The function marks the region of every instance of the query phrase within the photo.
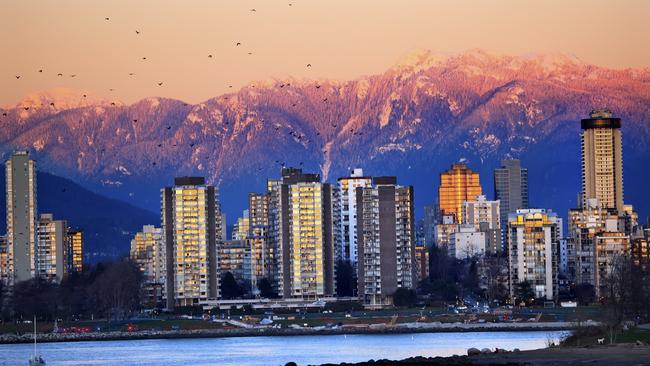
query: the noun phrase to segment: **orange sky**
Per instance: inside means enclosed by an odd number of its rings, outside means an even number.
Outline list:
[[[445,53],[453,53],[474,48],[509,54],[536,52],[568,52],[585,61],[614,68],[650,66],[650,21],[650,1],[521,1],[293,1],[141,1],[21,1],[4,1],[0,14],[0,105],[14,104],[27,94],[57,87],[67,87],[130,103],[145,96],[167,96],[195,103],[229,91],[256,80],[285,76],[344,79],[382,72],[411,50],[423,48]]]

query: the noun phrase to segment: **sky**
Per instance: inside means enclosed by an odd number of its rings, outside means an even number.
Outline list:
[[[55,88],[69,88],[128,103],[150,96],[172,97],[194,104],[259,80],[289,77],[344,80],[382,72],[413,50],[424,49],[451,54],[477,48],[501,54],[568,53],[586,62],[611,68],[650,67],[650,21],[650,0],[587,1],[462,1],[337,1],[206,1],[126,1],[67,1],[5,0],[0,5],[0,106],[14,105],[28,94]]]

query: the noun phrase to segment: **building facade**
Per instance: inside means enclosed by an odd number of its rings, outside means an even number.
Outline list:
[[[357,188],[357,227],[360,234],[358,243],[359,257],[359,262],[357,270],[358,280],[357,284],[359,297],[365,306],[373,308],[393,305],[393,294],[400,288],[412,289],[416,286],[418,268],[416,260],[414,221],[413,188],[398,186],[396,177],[374,177],[373,182],[373,187]]]
[[[237,218],[237,220],[233,227],[231,238],[231,240],[246,240],[249,234],[250,227],[250,223],[249,214],[248,210],[245,210],[242,215],[242,217]]]
[[[270,244],[268,236],[269,230],[269,194],[250,193],[248,197],[249,209],[248,208],[249,224],[249,233],[247,238],[251,251],[251,287],[255,293],[258,281],[264,278],[273,279],[273,248]]]
[[[301,169],[283,167],[281,180],[268,180],[269,202],[269,239],[273,252],[273,284],[280,297],[289,298],[316,299],[334,295],[334,257],[333,210],[332,185],[320,183],[320,174],[303,173]]]
[[[166,272],[165,291],[167,308],[171,309],[177,306],[193,306],[209,299],[217,299],[219,295],[219,276],[217,252],[217,240],[222,237],[221,228],[221,216],[217,188],[206,184],[204,177],[180,177],[175,179],[174,186],[161,189],[162,209],[162,227],[165,243]]]
[[[335,247],[337,260],[349,261],[356,269],[358,252],[357,247],[358,233],[356,223],[357,213],[356,188],[363,188],[371,186],[372,182],[371,178],[363,175],[363,169],[354,169],[349,177],[343,177],[339,178],[335,197],[335,214],[334,218],[335,224]]]
[[[465,259],[477,256],[483,256],[486,252],[486,234],[480,231],[472,224],[462,224],[458,226],[458,230],[450,235],[449,255],[459,259]]]
[[[247,240],[229,240],[219,243],[218,253],[219,261],[219,270],[222,276],[229,271],[240,285],[241,284],[250,285],[253,276],[251,256],[251,248]]]
[[[154,307],[161,303],[166,296],[165,290],[166,280],[166,247],[162,228],[158,228],[151,225],[145,225],[140,232],[136,233],[131,241],[130,254],[130,259],[141,271],[143,278],[143,285],[144,303],[149,306]]]
[[[37,256],[36,260],[37,268],[36,272],[38,277],[53,282],[61,282],[68,274],[68,261],[67,222],[63,220],[54,220],[53,214],[40,214],[37,226],[37,241],[36,250]]]
[[[502,224],[502,236],[504,242],[505,240],[505,231],[509,213],[514,213],[518,209],[525,209],[529,207],[528,170],[521,167],[520,161],[516,159],[508,159],[502,161],[501,167],[494,170],[494,198],[500,202],[500,221]]]
[[[542,209],[520,209],[509,215],[508,224],[508,245],[510,297],[514,299],[517,285],[525,281],[530,283],[536,298],[544,298],[548,300],[557,299],[558,291],[558,249],[562,223],[555,213]]]
[[[447,250],[449,255],[452,255],[453,250],[450,249],[452,235],[459,230],[459,225],[456,221],[454,214],[446,214],[442,216],[440,223],[436,225],[434,231],[434,235],[435,245],[439,248],[443,248]]]
[[[594,286],[596,296],[600,296],[604,286],[604,280],[610,272],[616,258],[629,253],[630,245],[630,236],[625,230],[627,219],[627,215],[619,215],[616,209],[602,207],[597,199],[587,199],[585,208],[569,210],[569,230],[568,245],[575,250],[575,259],[568,255],[567,262],[569,279],[574,281],[576,285],[587,284]]]
[[[463,202],[476,200],[478,196],[482,194],[482,190],[479,179],[479,174],[471,170],[464,164],[453,164],[452,168],[440,174],[439,199],[440,214],[447,215],[451,214],[455,216],[457,223],[463,223],[462,214],[462,210]]]
[[[422,245],[416,245],[415,252],[416,265],[417,273],[416,283],[429,279],[429,275],[430,271],[429,266],[429,247]]]
[[[151,225],[144,225],[141,232],[137,232],[131,241],[130,252],[130,258],[139,268],[143,276],[144,284],[153,283],[164,284],[166,277],[166,247],[162,228],[158,228]]]
[[[582,192],[583,200],[597,199],[603,208],[612,208],[620,212],[624,212],[622,158],[621,122],[620,118],[614,118],[610,110],[595,110],[590,113],[590,117],[581,121],[581,127],[583,131],[581,136],[582,146]]]
[[[37,245],[36,236],[37,214],[37,202],[36,191],[37,187],[36,172],[36,163],[30,159],[27,152],[20,151],[13,154],[10,159],[6,161],[6,212],[7,234],[7,263],[4,272],[6,273],[7,285],[12,286],[16,283],[34,278],[37,273]]]
[[[82,230],[76,230],[68,229],[67,235],[68,245],[68,267],[70,272],[82,273],[84,266],[84,234]]]
[[[494,254],[502,251],[501,238],[500,201],[488,201],[484,195],[479,195],[476,200],[463,202],[463,223],[474,225],[475,229],[485,234],[486,242],[485,251]]]

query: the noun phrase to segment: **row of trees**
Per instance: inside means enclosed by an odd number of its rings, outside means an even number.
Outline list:
[[[142,278],[141,273],[135,265],[127,260],[121,262],[97,264],[80,274],[72,274],[66,278],[59,284],[40,279],[34,279],[18,283],[14,286],[12,294],[2,290],[2,315],[5,320],[31,319],[35,315],[42,320],[64,319],[69,320],[91,317],[121,319],[139,308],[141,297],[141,290]]]

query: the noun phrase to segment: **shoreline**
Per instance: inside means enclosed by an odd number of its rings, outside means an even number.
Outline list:
[[[128,340],[159,339],[223,338],[232,337],[273,336],[302,336],[325,335],[391,334],[434,333],[469,332],[548,331],[569,331],[575,328],[576,324],[568,322],[549,322],[547,323],[473,323],[469,324],[455,323],[408,323],[395,326],[370,326],[364,327],[358,326],[320,329],[310,328],[295,329],[291,328],[278,329],[274,328],[209,329],[193,330],[146,331],[124,332],[120,331],[89,333],[41,333],[36,335],[38,343],[66,342],[103,341]],[[33,334],[26,333],[21,335],[9,334],[0,334],[0,344],[16,344],[33,342]]]
[[[544,348],[535,350],[519,351],[492,350],[471,356],[465,355],[445,357],[414,357],[398,360],[377,359],[363,362],[343,363],[324,363],[319,366],[412,366],[416,365],[427,366],[477,366],[481,365],[526,366],[559,365],[571,365],[584,364],[600,366],[628,366],[647,365],[650,358],[650,345],[625,344],[575,347],[558,347]]]

